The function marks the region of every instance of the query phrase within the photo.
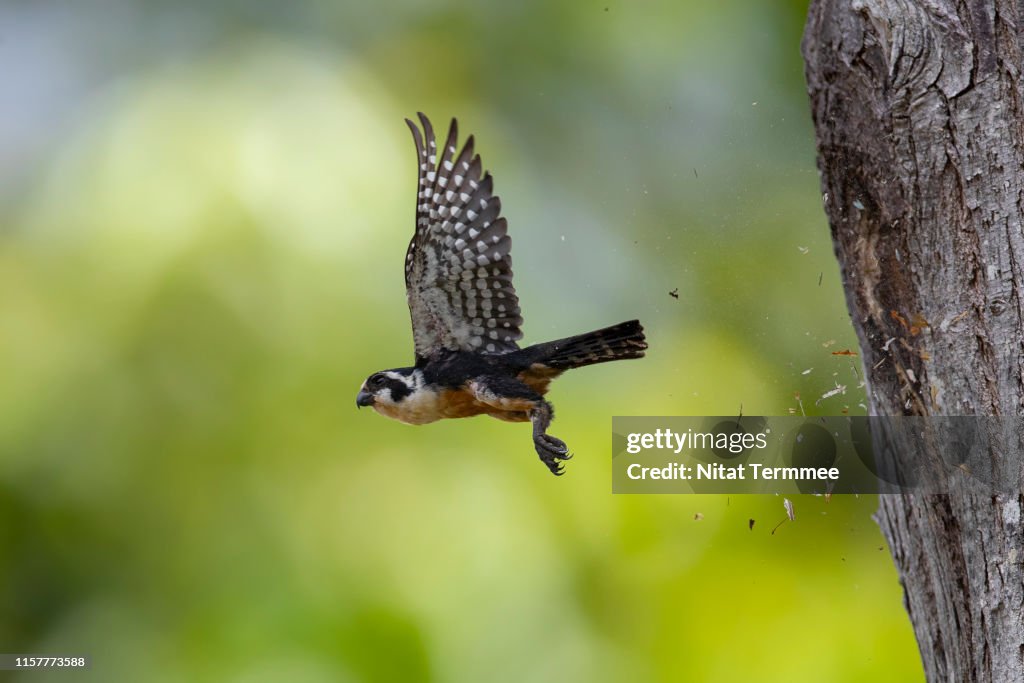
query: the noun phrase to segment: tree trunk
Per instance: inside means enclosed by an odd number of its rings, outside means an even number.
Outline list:
[[[802,48],[815,126],[824,203],[865,368],[872,415],[1024,415],[1024,300],[1024,222],[1024,4],[1007,0],[812,0]],[[898,569],[929,681],[1024,681],[1024,590],[1020,487],[1002,495],[968,480],[945,495],[882,495],[878,517]],[[1020,432],[987,439],[989,457],[1019,477],[1022,462]]]

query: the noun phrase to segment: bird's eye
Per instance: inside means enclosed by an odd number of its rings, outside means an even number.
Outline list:
[[[382,385],[384,379],[383,375],[377,374],[370,376],[368,384],[373,387],[378,387]]]

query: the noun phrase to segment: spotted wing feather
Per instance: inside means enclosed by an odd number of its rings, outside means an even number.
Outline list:
[[[474,154],[474,141],[471,135],[461,150],[457,150],[457,122],[453,119],[444,145],[439,150],[431,122],[421,113],[419,117],[423,130],[407,118],[417,150],[419,173],[415,232],[406,254],[405,277],[417,360],[430,358],[444,350],[464,350],[488,353],[506,353],[518,349],[516,341],[522,337],[520,308],[513,284],[510,252],[511,243],[499,198],[492,193],[493,183],[490,173],[483,173],[479,155]]]

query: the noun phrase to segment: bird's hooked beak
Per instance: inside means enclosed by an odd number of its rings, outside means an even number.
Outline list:
[[[356,402],[357,408],[372,406],[375,401],[373,394],[369,393],[365,389],[361,389],[357,396]]]

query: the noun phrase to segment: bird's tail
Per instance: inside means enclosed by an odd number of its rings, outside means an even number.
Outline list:
[[[536,361],[554,369],[567,370],[610,361],[643,357],[647,347],[642,326],[637,319],[609,327],[572,337],[536,345],[526,349]]]

